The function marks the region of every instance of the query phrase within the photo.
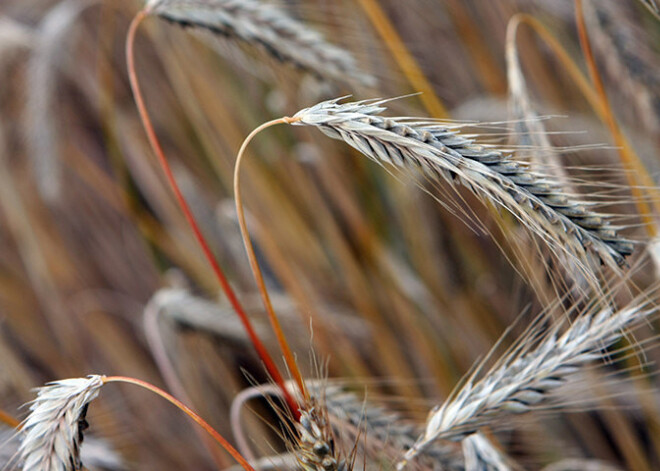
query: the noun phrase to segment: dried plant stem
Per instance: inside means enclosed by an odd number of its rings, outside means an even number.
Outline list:
[[[591,81],[596,92],[601,106],[605,123],[609,128],[618,151],[620,158],[626,169],[632,170],[626,173],[631,191],[636,198],[637,205],[649,236],[656,237],[658,232],[649,204],[643,199],[642,191],[638,188],[638,178],[643,179],[648,175],[641,162],[635,162],[637,156],[633,154],[630,145],[626,140],[615,118],[600,74],[596,64],[586,27],[583,9],[581,0],[575,0],[576,21],[580,43],[590,75]],[[648,188],[654,188],[653,182],[646,182]],[[637,169],[636,164],[643,167]]]
[[[126,54],[129,79],[141,120],[151,146],[157,156],[162,168],[188,223],[213,270],[224,292],[240,319],[261,359],[275,382],[282,388],[286,401],[295,417],[298,413],[298,406],[293,397],[289,394],[284,385],[284,381],[282,376],[267,350],[257,335],[251,323],[213,254],[197,223],[195,218],[178,185],[160,144],[157,138],[147,111],[139,85],[135,68],[134,49],[134,44],[137,28],[147,15],[146,11],[142,10],[135,16],[130,25],[126,42]]]
[[[656,211],[660,214],[660,193],[645,167],[616,123],[616,121],[611,121],[616,130],[612,131],[614,139],[619,149],[619,154],[622,162],[626,168],[632,170],[626,173],[630,186],[630,190],[634,197],[637,209],[643,219],[645,228],[650,236],[654,236],[657,232],[651,210],[645,198],[645,193],[650,196]],[[520,13],[513,16],[510,21],[512,24],[523,23],[531,27],[553,51],[594,111],[604,123],[609,124],[608,112],[601,100],[587,79],[561,44],[541,22],[529,14]]]
[[[420,99],[430,115],[436,118],[449,118],[449,113],[437,95],[435,91],[418,64],[407,48],[399,35],[377,0],[357,0],[359,4],[399,65],[407,80],[415,91],[421,92]]]
[[[245,458],[221,435],[197,414],[176,398],[159,388],[149,383],[133,378],[121,376],[102,377],[103,384],[114,382],[132,384],[152,392],[158,395],[174,405],[190,417],[195,422],[199,425],[222,447],[247,471],[255,471]]]
[[[298,120],[287,117],[283,117],[263,124],[253,130],[243,142],[237,156],[234,171],[234,180],[233,180],[238,221],[252,272],[254,276],[272,327],[274,331],[288,367],[294,378],[304,398],[308,399],[303,379],[289,345],[285,337],[279,321],[275,313],[255,254],[254,249],[248,230],[243,207],[240,185],[240,166],[247,147],[251,141],[258,133],[267,128],[279,124],[289,124]]]
[[[9,414],[4,411],[0,409],[0,422],[5,424],[13,428],[17,428],[20,424],[20,421],[19,421]]]

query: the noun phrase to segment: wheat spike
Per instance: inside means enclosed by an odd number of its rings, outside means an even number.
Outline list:
[[[302,469],[309,471],[348,471],[350,464],[335,446],[334,434],[328,419],[327,410],[312,399],[310,404],[301,411],[300,421],[296,425],[297,433],[297,445],[293,450]]]
[[[547,242],[553,250],[572,256],[587,274],[593,274],[593,257],[612,267],[619,267],[625,264],[625,256],[633,252],[632,244],[618,235],[605,216],[588,209],[589,204],[569,198],[552,178],[532,171],[529,165],[512,159],[511,154],[494,147],[478,145],[472,138],[461,135],[456,127],[421,118],[386,118],[379,115],[386,109],[383,105],[389,100],[371,100],[341,103],[336,99],[323,102],[299,112],[292,118],[292,124],[315,126],[330,137],[344,141],[371,159],[393,165],[402,169],[416,169],[432,180],[444,179],[453,185],[458,181],[479,197],[511,212],[524,226]]]
[[[90,471],[100,470],[115,471],[120,471],[128,469],[121,455],[113,447],[110,443],[102,439],[91,436],[85,436],[85,446],[80,450],[81,460]],[[0,469],[10,469],[19,447],[19,442],[21,434],[14,429],[0,426]]]
[[[554,325],[535,342],[534,336],[539,334],[532,330],[480,380],[468,376],[462,387],[443,404],[429,414],[424,432],[399,464],[399,469],[436,439],[459,440],[485,425],[494,425],[513,414],[528,412],[549,402],[551,393],[562,385],[570,375],[591,362],[603,358],[602,349],[609,347],[623,336],[623,329],[639,322],[655,312],[655,308],[642,305],[633,305],[617,311],[607,308],[594,312],[587,312],[571,324],[564,333],[560,333],[561,323]]]
[[[82,469],[80,454],[80,446],[83,439],[83,432],[86,427],[85,417],[88,404],[97,396],[103,383],[102,376],[90,376],[86,378],[75,378],[56,381],[38,389],[37,397],[30,406],[30,413],[22,427],[23,434],[19,452],[24,471],[77,471]]]
[[[398,456],[412,447],[419,433],[418,427],[404,420],[394,412],[359,399],[356,395],[339,386],[333,385],[327,385],[323,393],[325,398],[324,402],[330,422],[337,431],[336,436],[338,441],[346,447],[360,440],[360,431],[364,438],[365,445],[370,449],[366,451],[371,457],[370,461],[385,462]],[[463,462],[455,447],[449,444],[435,442],[431,447],[424,450],[417,462],[431,469],[441,469],[447,471],[457,471],[463,469]],[[312,382],[312,392],[315,386]]]
[[[253,45],[260,46],[277,59],[291,63],[321,78],[333,80],[355,82],[366,86],[374,85],[374,78],[361,71],[356,61],[348,52],[329,43],[318,33],[287,15],[285,11],[275,5],[255,0],[150,0],[145,7],[148,12],[185,27],[197,28],[228,37],[235,37]]]

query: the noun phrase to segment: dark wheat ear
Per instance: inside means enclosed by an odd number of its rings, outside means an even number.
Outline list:
[[[371,86],[375,84],[373,77],[363,72],[355,59],[350,53],[331,44],[318,33],[307,26],[292,18],[282,9],[271,3],[255,0],[150,0],[144,9],[149,13],[185,27],[203,30],[215,34],[240,39],[250,44],[264,49],[277,59],[294,65],[323,79]]]
[[[633,243],[620,237],[605,215],[590,210],[590,204],[567,195],[556,181],[549,176],[535,172],[529,164],[514,160],[512,153],[493,146],[478,145],[472,137],[461,135],[459,126],[418,118],[403,117],[387,118],[379,115],[386,109],[383,105],[387,100],[372,100],[353,102],[330,100],[300,111],[293,117],[292,124],[316,127],[330,137],[344,141],[374,161],[391,165],[405,171],[415,171],[432,181],[444,180],[451,185],[461,184],[469,189],[479,198],[511,213],[524,227],[544,241],[553,252],[570,256],[587,276],[596,280],[597,261],[617,269],[625,264],[625,257],[633,252]]]

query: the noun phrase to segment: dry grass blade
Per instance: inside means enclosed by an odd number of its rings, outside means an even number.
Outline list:
[[[90,2],[86,1],[69,0],[59,3],[49,11],[40,24],[35,37],[34,51],[29,63],[28,72],[29,91],[26,106],[26,132],[29,151],[39,190],[46,201],[56,201],[61,190],[61,159],[58,153],[58,120],[54,115],[56,107],[56,80],[57,70],[64,58],[67,50],[66,45],[73,30],[72,25],[79,15]]]
[[[301,111],[294,116],[295,124],[314,126],[333,138],[342,140],[377,162],[390,164],[404,170],[419,170],[432,181],[444,180],[454,185],[458,182],[470,189],[476,196],[510,212],[530,231],[537,235],[557,253],[571,256],[584,273],[594,278],[594,259],[615,268],[625,264],[625,256],[633,252],[632,244],[618,235],[605,216],[588,209],[589,204],[572,199],[553,179],[533,171],[529,165],[514,160],[511,154],[492,146],[480,146],[472,138],[461,135],[457,127],[418,118],[386,118],[379,115],[386,109],[383,105],[386,101],[374,100],[342,103],[332,99]]]
[[[355,82],[364,85],[375,85],[372,77],[360,70],[358,63],[349,53],[329,43],[318,33],[287,15],[285,11],[275,5],[255,0],[153,0],[147,3],[146,9],[149,13],[186,27],[197,28],[224,36],[236,37],[247,42],[264,48],[276,58],[293,64],[321,78],[337,81]]]
[[[660,20],[660,8],[657,3],[656,0],[638,0],[656,19]]]
[[[37,397],[30,406],[31,413],[25,421],[22,428],[24,433],[19,450],[20,457],[24,471],[76,471],[82,469],[80,454],[83,432],[87,425],[85,419],[88,404],[96,398],[103,383],[102,376],[91,376],[87,378],[76,378],[57,381],[39,389]]]
[[[607,308],[596,311],[594,307],[577,319],[561,334],[561,322],[542,333],[532,329],[479,380],[474,377],[476,373],[467,378],[462,386],[443,404],[431,412],[427,420],[425,431],[400,464],[400,468],[436,439],[459,440],[485,425],[494,426],[514,414],[524,413],[547,405],[551,399],[551,394],[566,382],[572,373],[603,357],[603,350],[622,338],[624,329],[638,324],[657,311],[654,307],[640,303],[617,311]]]
[[[611,96],[617,115],[627,114],[626,118],[631,119],[645,127],[651,135],[656,135],[660,130],[660,110],[657,105],[657,99],[660,92],[660,77],[657,72],[660,67],[660,59],[647,32],[635,22],[634,8],[624,3],[610,0],[601,2],[596,5],[592,2],[584,2],[585,19],[593,40],[594,52],[606,80],[606,85],[616,84],[618,93]]]

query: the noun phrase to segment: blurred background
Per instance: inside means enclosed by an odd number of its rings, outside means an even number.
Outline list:
[[[0,5],[0,409],[21,419],[34,388],[48,381],[91,374],[129,375],[172,389],[171,376],[182,385],[194,409],[233,441],[228,408],[239,391],[268,379],[215,280],[173,198],[144,133],[128,84],[124,47],[128,23],[143,5],[135,0],[1,0]],[[484,127],[489,142],[526,145],[523,154],[573,175],[574,167],[589,165],[608,170],[609,183],[628,185],[611,132],[556,54],[527,23],[507,45],[518,56],[523,84],[506,70],[507,25],[516,14],[527,13],[546,27],[586,76],[588,70],[578,41],[574,1],[494,0],[299,0],[279,2],[295,17],[354,55],[360,68],[377,79],[374,87],[326,82],[270,57],[258,48],[226,38],[188,31],[153,16],[142,23],[136,41],[137,72],[155,128],[176,176],[220,262],[274,355],[279,357],[251,276],[237,225],[231,180],[236,153],[243,139],[257,125],[333,97],[351,94],[357,99],[425,93],[392,102],[390,114],[501,123]],[[460,204],[470,208],[492,236],[447,210],[412,179],[396,175],[314,130],[281,126],[264,131],[250,147],[242,178],[249,225],[276,309],[305,375],[318,378],[327,360],[328,375],[352,391],[421,424],[430,406],[438,404],[518,317],[521,329],[556,296],[538,265],[539,280],[532,280],[508,260],[524,246],[525,235],[510,223],[499,221],[467,191],[459,191]],[[574,391],[575,398],[603,395],[602,410],[534,415],[497,434],[497,443],[526,469],[537,469],[563,458],[598,458],[623,469],[648,470],[660,468],[660,428],[652,333],[639,334],[651,338],[645,356],[628,364],[637,380],[607,382],[605,391]],[[588,32],[614,113],[649,176],[657,175],[660,140],[660,23],[643,3],[630,0],[584,2]],[[141,391],[114,385],[106,387],[89,411],[90,435],[102,439],[121,459],[106,468],[150,470],[215,469],[207,448],[183,415]],[[252,448],[263,456],[282,449],[266,402],[252,401],[256,413],[242,415]],[[635,195],[625,188],[615,196],[617,212],[636,216]],[[534,115],[554,117],[526,135],[509,120],[531,120]],[[635,273],[635,283],[643,289],[656,279],[653,267]],[[650,235],[640,224],[625,233],[639,241]],[[635,267],[645,255],[641,245],[629,263]]]

